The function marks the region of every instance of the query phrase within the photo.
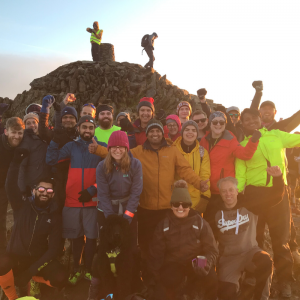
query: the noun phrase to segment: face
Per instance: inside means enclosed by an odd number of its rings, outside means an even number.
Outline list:
[[[238,190],[234,183],[229,181],[224,181],[223,183],[222,181],[220,188],[219,187],[220,194],[225,205],[225,207],[230,208],[234,207],[235,206],[237,202]]]
[[[183,209],[182,204],[180,204],[179,207],[176,207],[172,205],[171,208],[174,214],[177,218],[186,218],[188,216],[190,209],[190,207],[186,208],[184,208]]]
[[[248,132],[246,133],[251,133],[255,131],[253,130],[257,130],[261,128],[261,120],[259,116],[257,116],[247,113],[246,112],[243,116],[243,120],[241,120],[243,128]]]
[[[224,119],[221,117],[217,117],[213,119],[210,126],[212,133],[216,134],[214,135],[219,135],[223,133],[225,129],[226,124]],[[218,124],[213,124],[216,123]]]
[[[266,105],[260,108],[260,112],[262,117],[262,121],[266,123],[269,123],[273,121],[275,117],[277,111],[271,106],[270,105]]]
[[[230,111],[229,110],[229,115],[233,123],[233,124],[237,124],[240,119],[240,113],[238,111],[234,110]]]
[[[41,182],[39,184],[32,192],[35,197],[35,204],[40,207],[47,207],[49,203],[49,202],[54,196],[53,187],[51,183]]]
[[[178,126],[176,122],[171,122],[167,124],[167,127],[171,136],[173,136],[177,134],[178,132]]]
[[[144,106],[142,106],[139,110],[139,117],[142,123],[148,123],[153,116],[153,112],[152,112],[151,108]]]
[[[31,119],[27,119],[25,124],[25,128],[28,129],[32,129],[35,135],[36,134],[37,136],[38,132],[38,121],[37,123],[36,119],[30,118]]]
[[[124,157],[126,149],[125,147],[114,146],[116,147],[110,147],[110,151],[111,155],[117,162],[121,160]]]
[[[195,127],[191,125],[190,125],[188,126],[187,126],[183,132],[183,141],[188,143],[192,143],[196,140],[197,136],[197,131]]]
[[[197,115],[193,116],[193,121],[195,121],[198,125],[199,130],[204,130],[208,123],[208,118],[202,114]]]
[[[182,106],[179,110],[179,114],[178,112],[179,118],[183,118],[184,119],[189,117],[191,113],[189,107],[187,106]]]
[[[197,97],[201,100],[205,100],[206,99],[204,95],[200,96]]]
[[[19,130],[19,129],[9,127],[9,128],[4,130],[5,135],[7,136],[8,142],[11,147],[16,147],[21,143],[23,136],[24,130],[22,129]]]
[[[93,23],[93,27],[94,29],[98,29],[99,26],[98,23],[94,22],[96,23]]]
[[[106,129],[110,129],[112,127],[113,121],[113,116],[111,112],[109,111],[103,111],[99,113],[98,117],[98,121],[101,127],[101,128]]]
[[[88,122],[85,122],[81,124],[79,128],[79,134],[82,139],[86,141],[90,141],[94,136],[95,132],[95,127],[92,123]]]
[[[161,130],[157,128],[155,128],[151,129],[148,133],[147,138],[149,141],[151,145],[158,146],[160,145],[163,137],[162,131]]]
[[[125,119],[125,116],[121,116],[123,115],[119,116],[119,118],[117,120],[117,126],[120,126],[120,121],[123,119]]]
[[[92,107],[86,106],[84,106],[81,111],[80,115],[81,117],[84,116],[88,115],[94,118],[95,118],[96,111]]]
[[[75,127],[76,125],[76,118],[72,115],[64,115],[62,118],[62,126],[67,129],[70,129]]]

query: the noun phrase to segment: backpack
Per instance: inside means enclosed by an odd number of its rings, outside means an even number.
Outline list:
[[[148,42],[149,34],[145,34],[147,35],[144,35],[141,41],[141,46],[145,48],[145,47],[149,45],[149,40]]]

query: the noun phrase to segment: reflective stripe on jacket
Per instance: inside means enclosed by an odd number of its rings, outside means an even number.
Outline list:
[[[91,35],[90,40],[91,44],[92,42],[97,44],[100,45],[101,43],[101,39],[99,39],[95,36],[94,31]],[[97,34],[99,34],[101,30],[100,28],[97,32]]]

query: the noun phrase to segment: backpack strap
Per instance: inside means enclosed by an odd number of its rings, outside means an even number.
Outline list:
[[[203,159],[205,152],[205,151],[204,147],[199,145],[200,160],[200,164],[202,164]]]

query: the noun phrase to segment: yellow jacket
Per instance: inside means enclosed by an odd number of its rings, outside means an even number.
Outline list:
[[[184,152],[181,146],[182,137],[178,137],[175,142],[174,140],[173,146],[176,147],[183,156],[189,163],[196,175],[197,175],[202,179],[200,180],[205,180],[210,179],[211,172],[210,171],[210,160],[208,151],[204,147],[200,146],[198,141],[196,139],[196,147],[189,153]],[[194,188],[194,186],[189,184],[188,187],[189,192],[193,204],[192,207],[193,208],[202,204],[201,206],[204,211],[200,211],[201,213],[204,212],[207,204],[207,200],[203,199],[200,200],[201,196],[205,196],[202,198],[210,198],[211,194],[210,190],[205,191],[207,192],[202,193],[198,190]],[[176,181],[182,178],[178,174],[177,173],[174,180]],[[209,186],[211,184],[208,182]]]

